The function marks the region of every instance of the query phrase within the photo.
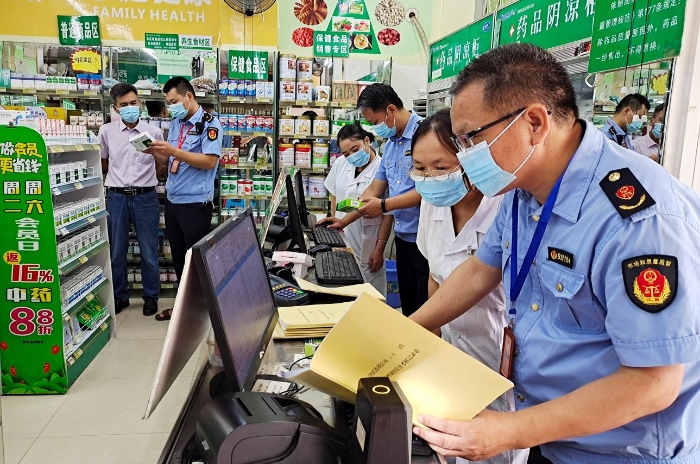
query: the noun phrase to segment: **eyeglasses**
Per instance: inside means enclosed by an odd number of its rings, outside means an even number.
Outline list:
[[[494,121],[485,125],[479,127],[474,130],[462,135],[453,136],[452,139],[455,145],[460,151],[465,150],[474,146],[474,144],[471,139],[480,133],[502,122],[523,112],[527,107],[521,108]]]

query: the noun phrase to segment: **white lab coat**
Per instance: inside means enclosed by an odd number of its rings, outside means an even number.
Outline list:
[[[484,197],[474,215],[464,226],[459,234],[455,237],[451,208],[438,208],[423,201],[421,205],[417,242],[418,248],[428,261],[431,276],[440,286],[454,270],[477,250],[496,215],[501,201],[501,197],[491,198]],[[491,293],[460,317],[442,327],[442,337],[453,345],[489,367],[495,371],[499,370],[503,336],[503,330],[508,325],[504,290],[502,284]],[[527,462],[528,450],[517,450],[507,452],[487,460],[478,462],[492,464],[523,464]],[[512,389],[494,401],[488,408],[497,411],[514,411],[514,400]],[[470,462],[459,458],[458,463]]]
[[[377,272],[371,273],[369,267],[370,257],[375,248],[377,242],[382,216],[373,219],[361,218],[344,229],[347,241],[355,254],[364,279],[384,295],[386,295],[386,276],[384,263]],[[355,178],[355,167],[348,163],[343,155],[336,159],[324,183],[328,191],[335,196],[337,203],[348,198],[359,199],[372,181],[382,159],[378,156]],[[346,214],[337,210],[336,217],[342,219]]]

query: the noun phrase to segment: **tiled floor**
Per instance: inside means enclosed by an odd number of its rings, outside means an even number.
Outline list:
[[[196,354],[148,421],[142,419],[167,330],[167,324],[142,315],[142,300],[132,299],[132,306],[117,316],[117,338],[113,338],[73,386],[65,396],[2,397],[2,411],[5,457],[5,464],[124,464],[155,464],[192,385],[197,359]],[[160,308],[172,307],[173,299],[160,299]]]

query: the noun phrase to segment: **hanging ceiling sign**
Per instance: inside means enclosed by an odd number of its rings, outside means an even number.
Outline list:
[[[101,45],[101,38],[99,16],[68,16],[58,15],[58,31],[59,43],[62,45],[88,45],[97,46]]]
[[[429,82],[434,82],[455,76],[478,56],[490,50],[493,42],[493,16],[489,16],[483,19],[457,31],[432,44],[430,48],[430,59]]]

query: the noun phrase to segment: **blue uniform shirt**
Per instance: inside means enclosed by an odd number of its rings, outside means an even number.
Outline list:
[[[374,178],[388,183],[390,197],[394,197],[415,189],[415,184],[408,174],[413,162],[411,156],[406,156],[406,152],[410,150],[412,138],[422,118],[412,111],[410,117],[401,137],[391,137],[386,143],[381,163]],[[395,234],[403,240],[415,243],[417,238],[418,224],[420,212],[420,206],[391,211],[395,218],[394,229]]]
[[[632,150],[631,140],[628,135],[626,131],[622,130],[619,125],[618,125],[610,118],[606,123],[600,130],[605,136],[616,144],[620,145],[617,138],[622,137],[622,147]]]
[[[209,122],[204,119],[205,112],[201,107],[189,120],[173,119],[168,135],[168,142],[177,148],[182,128],[184,141],[180,149],[194,153],[201,153],[221,157],[223,131],[219,119],[213,116]],[[212,201],[214,197],[214,182],[217,172],[216,166],[210,170],[201,169],[190,166],[184,162],[180,162],[179,171],[175,174],[169,172],[166,186],[168,200],[172,203],[178,204],[199,203]],[[175,158],[171,157],[169,161],[169,168]],[[198,123],[202,129],[199,134]]]
[[[658,463],[700,463],[700,310],[700,285],[696,282],[700,265],[700,200],[697,194],[667,173],[661,166],[607,141],[593,125],[586,124],[585,135],[562,181],[551,218],[516,305],[517,313],[515,331],[517,355],[513,362],[516,408],[524,408],[552,400],[615,372],[620,366],[645,367],[685,364],[684,380],[677,400],[666,409],[607,432],[543,445],[543,454],[556,463]],[[502,268],[506,297],[510,299],[510,267],[512,263],[512,202],[515,191],[506,194],[496,218],[476,256],[487,265]],[[543,207],[528,193],[518,190],[518,265],[520,269]],[[599,184],[618,179],[627,167],[638,181],[619,180],[608,197]],[[652,269],[661,269],[668,278],[659,277]],[[629,203],[621,208],[615,194]],[[673,279],[673,267],[677,267],[677,287]],[[632,214],[624,219],[617,211]]]

